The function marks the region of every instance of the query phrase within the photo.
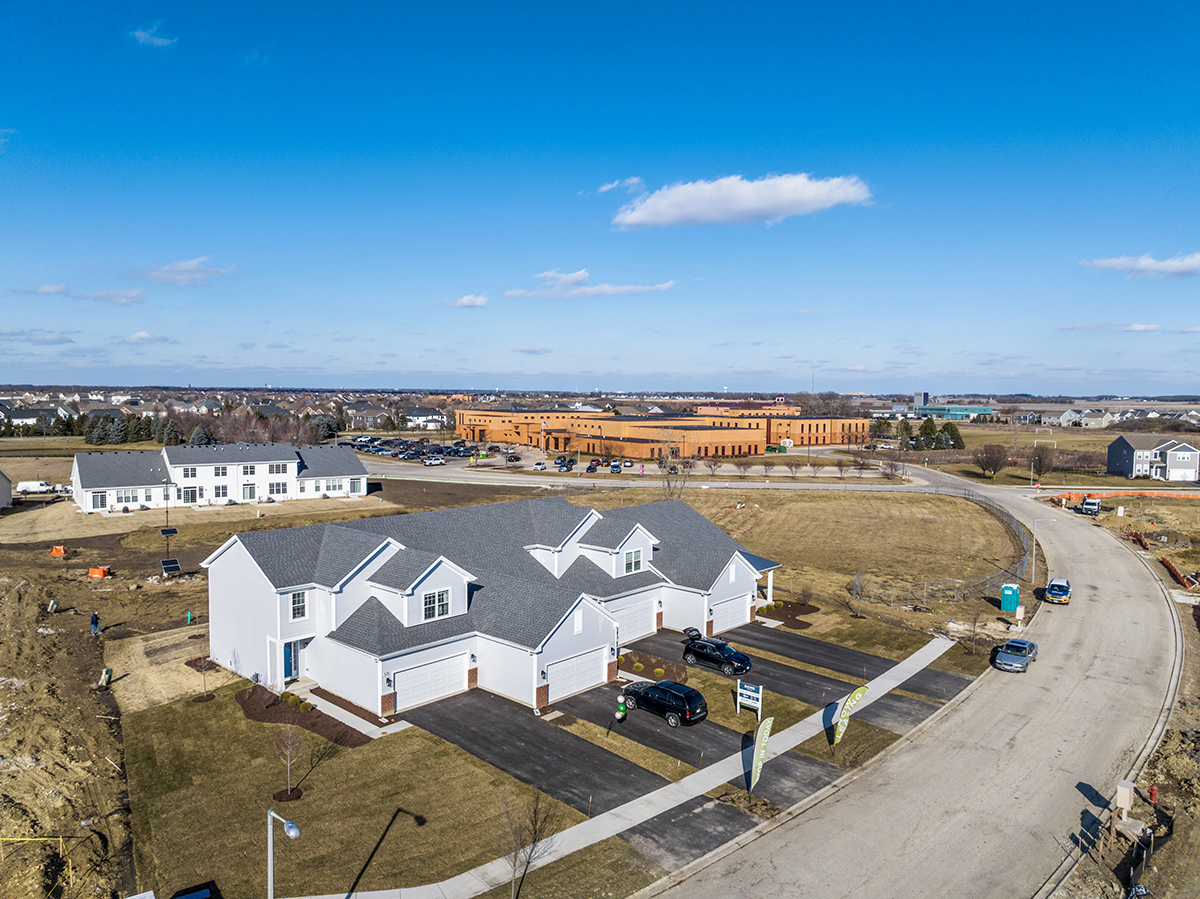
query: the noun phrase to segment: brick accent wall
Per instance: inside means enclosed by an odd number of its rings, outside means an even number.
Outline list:
[[[478,677],[478,667],[473,667],[468,669],[468,681],[467,685],[468,689],[473,689],[477,687]]]
[[[706,621],[705,632],[706,636],[713,636],[713,620]]]
[[[752,623],[757,620],[757,607],[752,600],[750,611],[750,622]]]
[[[607,681],[612,682],[616,680],[618,676],[618,662],[614,660],[609,662],[607,668]]]
[[[388,716],[395,712],[395,692],[389,692],[381,695],[381,715]]]
[[[663,611],[658,611],[656,615],[656,628],[660,630],[663,626]]]
[[[547,707],[549,704],[548,694],[549,696],[549,687],[547,683],[542,685],[538,686],[536,693],[536,705],[539,709]]]

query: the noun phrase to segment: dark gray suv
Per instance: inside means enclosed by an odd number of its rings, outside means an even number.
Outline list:
[[[627,707],[631,709],[642,708],[664,718],[669,726],[693,725],[707,718],[707,705],[701,693],[693,688],[669,680],[651,684],[645,682],[626,685],[623,690]]]

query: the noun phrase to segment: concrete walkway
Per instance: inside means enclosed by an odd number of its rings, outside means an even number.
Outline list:
[[[323,713],[345,724],[349,727],[373,739],[399,732],[413,726],[407,722],[401,721],[373,726],[364,719],[311,692],[319,684],[306,678],[290,688],[292,692],[303,700],[309,702]]]
[[[691,775],[556,834],[550,850],[530,867],[534,870],[629,829],[732,780],[743,777],[750,764],[751,749],[714,763]],[[439,883],[410,888],[334,894],[304,899],[438,899],[470,899],[509,882],[512,870],[506,860],[498,859]],[[944,638],[936,638],[923,648],[868,683],[866,694],[855,709],[856,713],[884,696],[930,664],[953,646],[954,642]],[[770,737],[766,753],[768,761],[823,732],[831,723],[843,697],[791,727]],[[328,711],[328,703],[321,710]]]

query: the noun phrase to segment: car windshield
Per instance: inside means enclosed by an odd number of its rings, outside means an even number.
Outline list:
[[[1023,657],[1027,656],[1029,653],[1029,648],[1027,645],[1008,643],[1003,647],[1002,652],[1011,655]]]
[[[724,658],[730,659],[736,658],[739,653],[727,644],[721,643],[715,646],[717,654]]]

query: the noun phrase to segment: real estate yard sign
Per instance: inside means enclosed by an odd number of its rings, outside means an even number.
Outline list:
[[[737,686],[735,704],[735,713],[739,714],[742,706],[757,710],[758,721],[762,722],[762,686],[746,683],[739,680]]]
[[[753,793],[760,776],[765,759],[766,748],[774,718],[772,715],[759,723],[756,736],[749,791]]]
[[[867,686],[863,685],[858,688],[850,694],[844,702],[841,709],[836,726],[834,744],[836,745],[841,739],[847,727],[851,713],[867,692]]]

